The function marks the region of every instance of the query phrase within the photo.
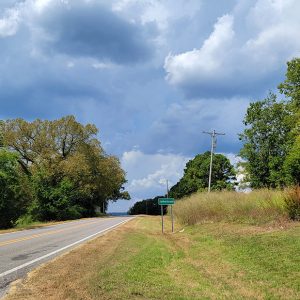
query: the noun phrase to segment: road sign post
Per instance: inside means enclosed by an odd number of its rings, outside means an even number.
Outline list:
[[[161,210],[162,224],[162,233],[164,233],[164,225],[163,212],[163,207],[161,204]]]
[[[161,205],[161,209],[162,223],[162,233],[164,233],[164,225],[163,210],[163,206],[171,206],[171,211],[172,227],[172,232],[174,232],[174,224],[173,213],[172,206],[173,206],[175,202],[174,198],[159,198],[158,200],[158,204]]]
[[[173,208],[172,210],[173,206],[172,204],[171,207],[171,218],[172,222],[171,220],[172,224],[172,234],[174,231],[174,225],[173,212]]]

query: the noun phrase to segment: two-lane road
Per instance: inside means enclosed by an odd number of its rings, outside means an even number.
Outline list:
[[[4,234],[0,234],[0,298],[4,292],[9,283],[21,277],[38,265],[78,245],[120,225],[132,219],[132,217],[113,217],[109,218],[101,218],[87,219],[64,223],[56,225]]]

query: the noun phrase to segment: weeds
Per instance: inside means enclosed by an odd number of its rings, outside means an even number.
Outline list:
[[[197,193],[176,202],[174,209],[174,214],[180,223],[191,225],[199,223],[214,222],[224,221],[251,224],[262,224],[275,221],[275,222],[289,219],[288,218],[288,213],[286,208],[284,192],[264,189],[250,192],[251,193],[239,193],[231,191],[227,191],[206,193]]]
[[[296,186],[296,187],[290,189],[286,191],[284,198],[289,216],[292,220],[299,221],[300,221],[300,186]]]

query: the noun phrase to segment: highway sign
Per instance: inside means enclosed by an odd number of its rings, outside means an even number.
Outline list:
[[[161,205],[173,205],[175,202],[174,198],[159,198],[158,200],[158,204]]]

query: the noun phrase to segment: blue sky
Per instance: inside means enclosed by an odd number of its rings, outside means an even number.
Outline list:
[[[287,61],[299,55],[300,45],[300,1],[294,0],[110,0],[0,0],[0,117],[4,119],[20,117],[30,120],[37,118],[54,119],[72,113],[80,122],[96,124],[100,131],[99,137],[105,150],[119,157],[128,179],[127,187],[132,197],[131,201],[120,201],[109,206],[111,211],[125,211],[137,200],[165,193],[164,181],[167,177],[173,185],[180,178],[187,160],[209,148],[209,136],[203,135],[201,131],[214,129],[227,133],[218,140],[218,152],[224,153],[233,160],[241,146],[236,135],[243,130],[242,120],[250,101],[262,99],[283,80]]]

